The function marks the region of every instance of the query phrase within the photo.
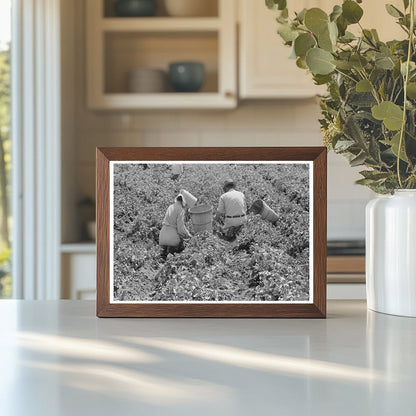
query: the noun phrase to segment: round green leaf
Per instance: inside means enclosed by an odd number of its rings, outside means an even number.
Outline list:
[[[304,22],[305,15],[307,10],[305,7],[304,9],[303,9],[298,13],[295,12],[296,16],[296,20],[297,20],[302,23]]]
[[[304,23],[309,30],[316,35],[318,35],[326,30],[329,19],[327,14],[323,10],[319,8],[312,8],[307,10],[305,14]]]
[[[357,38],[356,37],[356,36],[350,32],[348,31],[346,31],[344,35],[339,38],[338,41],[341,43],[349,43]],[[337,27],[338,29],[338,26]]]
[[[301,57],[298,57],[296,61],[297,68],[298,67],[302,69],[307,69],[306,61],[305,58]]]
[[[384,101],[379,104],[372,107],[372,114],[375,119],[383,121],[385,125],[388,129],[393,131],[400,130],[402,125],[403,111],[400,106],[397,105],[390,101]]]
[[[333,44],[330,37],[329,30],[327,29],[326,31],[322,32],[318,35],[318,44],[320,48],[325,50],[329,52],[332,52],[333,50]]]
[[[330,13],[330,18],[331,22],[335,22],[342,13],[342,7],[338,5],[335,5],[331,14]]]
[[[335,65],[332,63],[333,59],[333,55],[329,52],[319,48],[313,48],[308,51],[306,55],[306,62],[310,71],[314,74],[325,75],[330,73],[334,71]]]
[[[416,82],[412,82],[407,84],[407,94],[408,98],[415,100],[416,100]]]
[[[294,49],[297,57],[305,57],[308,50],[314,47],[316,43],[314,38],[308,33],[304,33],[299,35],[296,39],[294,43]]]
[[[380,40],[376,29],[371,29],[371,31],[373,38],[376,42],[379,42]]]
[[[391,70],[394,68],[395,64],[392,58],[393,57],[378,56],[377,58],[376,56],[375,63],[376,67],[386,70]]]
[[[356,91],[359,92],[371,92],[371,83],[367,80],[364,79],[364,80],[359,81],[356,85]]]
[[[286,43],[289,43],[296,39],[297,35],[298,37],[298,32],[292,29],[292,28],[289,24],[283,23],[285,24],[280,24],[277,31],[278,33]]]
[[[398,133],[394,135],[391,141],[389,141],[383,140],[382,143],[391,146],[391,150],[396,157],[399,156],[400,159],[408,163],[408,159],[405,148],[405,142],[403,139],[401,147],[399,145],[400,145],[400,132],[398,132]],[[400,157],[399,154],[399,147],[400,147]]]
[[[401,73],[403,77],[405,77],[407,70],[407,66],[406,62],[402,62],[400,68]],[[416,70],[416,65],[414,62],[410,61],[409,66],[409,73],[411,73]]]
[[[269,9],[276,10],[281,10],[285,9],[287,4],[286,0],[266,0],[266,5]]]
[[[397,18],[402,17],[405,15],[398,9],[394,6],[390,4],[386,4],[385,7],[388,13],[392,16]]]
[[[336,45],[337,40],[338,36],[338,28],[336,24],[337,23],[331,22],[328,25],[329,35],[331,39],[333,45]]]
[[[348,70],[352,69],[352,65],[347,61],[339,60],[335,60],[333,61],[332,61],[336,67],[342,70]]]
[[[318,35],[318,41],[319,47],[329,52],[333,52],[334,51],[336,46],[338,33],[338,29],[336,23],[330,21],[327,25],[325,30]]]
[[[353,54],[350,58],[349,62],[350,62],[353,67],[359,70],[363,69],[368,63],[368,61],[362,56],[358,54]]]
[[[346,32],[347,26],[348,28],[348,23],[345,18],[341,14],[336,21],[337,26],[340,36],[344,36]]]
[[[351,0],[347,0],[343,3],[342,8],[343,11],[342,15],[346,21],[350,24],[358,23],[363,15],[363,10],[355,1]]]
[[[331,79],[331,75],[321,75],[317,74],[313,76],[313,79],[316,85],[322,85],[330,83]]]

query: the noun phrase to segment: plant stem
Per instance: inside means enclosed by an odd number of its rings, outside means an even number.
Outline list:
[[[363,79],[367,80],[370,85],[372,94],[378,105],[379,103],[380,105],[380,99],[378,95],[378,93],[374,85],[369,78],[366,73],[364,68],[362,66],[362,71],[360,71],[360,75],[361,75]]]
[[[347,78],[348,78],[355,83],[359,82],[358,81],[352,77],[338,69],[339,68],[335,68],[335,71],[344,76]]]
[[[394,97],[394,93],[397,83],[397,82],[395,79],[394,81],[391,94],[389,98],[390,101],[396,102],[392,100],[395,98]]]
[[[397,172],[399,184],[400,188],[404,188],[403,187],[400,170],[400,160],[401,152],[403,144],[406,125],[407,117],[406,118],[407,104],[407,86],[409,78],[409,71],[412,53],[413,48],[414,26],[414,0],[410,0],[409,7],[410,5],[410,27],[409,34],[408,51],[406,63],[406,70],[404,78],[404,94],[403,111],[402,124],[400,132],[400,136],[398,149],[397,160]]]

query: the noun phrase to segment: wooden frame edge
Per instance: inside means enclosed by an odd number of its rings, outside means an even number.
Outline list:
[[[97,230],[96,251],[97,255],[96,262],[96,285],[97,289],[96,308],[97,316],[105,316],[105,310],[109,303],[109,251],[110,247],[109,234],[110,226],[109,221],[110,217],[109,194],[109,160],[102,149],[96,148],[96,222]],[[108,294],[105,296],[102,294]]]
[[[321,150],[314,160],[314,176],[313,180],[314,184],[314,213],[313,217],[314,225],[314,239],[313,243],[314,249],[314,304],[323,316],[321,317],[326,317],[326,308],[327,272],[326,274],[327,266],[327,212],[327,149],[321,146]],[[317,215],[317,213],[324,213],[324,215]]]
[[[97,296],[96,311],[97,317],[146,317],[241,318],[326,318],[326,237],[327,219],[326,214],[327,190],[327,174],[326,169],[327,149],[323,147],[238,147],[174,148],[143,148],[96,148],[97,254]],[[260,160],[270,160],[271,150],[284,152],[283,156],[277,160],[300,160],[311,161],[313,165],[313,265],[314,272],[313,293],[313,303],[268,304],[268,311],[262,310],[266,304],[232,304],[233,311],[229,311],[229,304],[214,303],[194,304],[144,304],[110,304],[109,274],[110,228],[110,205],[109,166],[111,161],[160,160],[187,160],[191,161],[216,160]],[[189,153],[186,158],[178,158],[177,154]],[[246,311],[247,306],[250,306],[250,312]],[[146,155],[153,155],[149,160]],[[253,314],[257,309],[259,313]],[[181,313],[173,313],[177,310]]]

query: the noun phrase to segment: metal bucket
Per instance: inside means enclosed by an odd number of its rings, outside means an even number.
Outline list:
[[[251,207],[252,212],[256,214],[260,214],[261,218],[272,223],[273,223],[277,222],[279,218],[278,214],[263,201],[259,199],[254,202]]]
[[[195,233],[206,231],[212,232],[213,228],[212,227],[212,223],[213,221],[212,216],[213,206],[205,204],[207,205],[199,205],[194,207],[189,210],[191,217],[193,228]]]

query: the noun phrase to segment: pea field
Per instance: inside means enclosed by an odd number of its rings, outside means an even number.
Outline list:
[[[115,302],[148,301],[246,301],[308,301],[310,296],[309,289],[309,164],[287,164],[184,164],[184,172],[176,178],[172,174],[171,164],[115,163],[113,171],[113,297]],[[158,243],[159,235],[166,210],[181,189],[185,189],[201,201],[212,205],[214,217],[222,191],[223,181],[228,178],[232,178],[238,190],[244,193],[248,209],[255,200],[261,199],[278,214],[280,220],[273,224],[250,212],[246,223],[234,241],[230,242],[211,232],[194,233],[190,219],[185,223],[193,237],[185,241],[185,248],[181,253],[169,254],[165,260],[161,256],[161,249]]]

